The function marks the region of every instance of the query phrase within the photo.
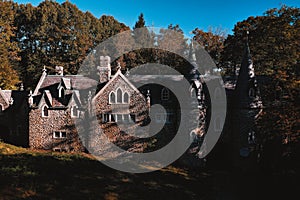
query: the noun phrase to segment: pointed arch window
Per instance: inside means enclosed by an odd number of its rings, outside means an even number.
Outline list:
[[[60,89],[59,87],[59,98],[65,98],[65,90],[62,86]]]
[[[109,96],[109,103],[112,104],[116,103],[116,96],[114,92],[111,92]]]
[[[47,105],[44,105],[42,108],[42,117],[48,117],[49,115],[49,110]]]
[[[167,88],[163,88],[161,92],[161,99],[164,100],[169,100],[170,94],[168,89]]]
[[[117,91],[117,103],[122,103],[122,90],[119,88]]]
[[[191,88],[190,92],[191,98],[196,98],[196,92],[195,88]]]
[[[129,103],[129,96],[127,92],[125,92],[123,98],[124,103]]]
[[[78,107],[76,106],[72,106],[71,109],[71,117],[75,118],[79,116],[79,114]]]
[[[255,98],[255,92],[254,88],[250,88],[249,91],[249,97],[251,98]]]

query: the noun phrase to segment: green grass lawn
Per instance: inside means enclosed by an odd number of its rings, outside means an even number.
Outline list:
[[[176,164],[154,172],[142,174],[133,174],[116,171],[108,167],[97,161],[87,154],[79,154],[55,153],[43,151],[33,151],[2,143],[0,143],[0,199],[132,199],[155,199],[153,200],[165,199],[233,199],[268,199],[273,196],[280,197],[276,192],[286,188],[287,183],[290,179],[289,174],[278,177],[265,175],[262,179],[261,175],[250,173],[246,174],[234,173],[228,168],[222,170],[222,166],[212,169],[191,169],[180,167]],[[296,176],[294,179],[296,185],[298,180]],[[298,187],[293,188],[288,188],[292,190]]]
[[[199,199],[196,197],[203,197],[210,196],[208,188],[204,181],[210,176],[202,173],[200,180],[199,175],[192,174],[187,170],[182,169],[171,166],[156,172],[141,174],[134,174],[119,172],[108,167],[95,160],[86,154],[77,154],[57,153],[37,151],[32,151],[6,144],[0,142],[0,199],[48,199],[52,198],[57,199],[159,199],[163,198],[168,199],[182,199],[186,198],[193,199]],[[203,188],[197,188],[197,183],[206,186]]]

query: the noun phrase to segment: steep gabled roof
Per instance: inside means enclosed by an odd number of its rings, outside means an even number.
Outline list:
[[[11,95],[6,95],[8,94],[4,91],[0,89],[0,97],[5,103],[6,104],[2,106],[6,107],[9,106],[9,100]]]
[[[56,84],[60,84],[61,82],[65,85],[66,89],[70,88],[71,89],[84,90],[90,88],[94,88],[97,86],[98,82],[95,80],[91,79],[91,78],[80,75],[67,75],[63,76],[59,75],[42,75],[42,76],[35,90],[33,95],[41,94],[41,91],[46,88],[52,85]]]
[[[135,91],[140,94],[139,90],[123,75],[120,69],[117,72],[105,85],[94,97],[92,101],[94,101],[97,97],[103,93],[103,90],[104,92],[106,88],[109,87],[110,84],[118,77],[122,78],[128,85],[130,87]]]
[[[71,79],[69,78],[62,77],[58,87],[59,89],[61,85],[62,86],[66,89],[69,90],[72,88],[71,83]]]
[[[243,108],[254,108],[259,107],[262,105],[260,99],[258,86],[256,77],[254,72],[254,68],[252,59],[249,46],[248,43],[248,39],[246,42],[244,55],[236,84],[235,90],[235,94],[236,106]],[[250,97],[250,89],[252,89],[254,93],[254,97]]]

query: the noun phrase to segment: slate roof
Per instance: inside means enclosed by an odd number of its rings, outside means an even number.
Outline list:
[[[58,75],[48,75],[44,72],[41,77],[36,89],[35,88],[34,101],[35,106],[38,106],[42,99],[44,98],[48,105],[53,108],[62,108],[68,106],[72,97],[72,96],[76,96],[76,102],[81,103],[80,97],[79,90],[94,90],[97,86],[98,82],[97,81],[81,75],[64,75],[66,76]],[[65,98],[58,98],[58,88],[59,84],[65,88]]]

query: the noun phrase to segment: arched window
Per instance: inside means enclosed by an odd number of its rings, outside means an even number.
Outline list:
[[[109,96],[109,103],[111,104],[115,104],[116,103],[116,99],[115,94],[114,92],[111,92]]]
[[[123,99],[124,103],[129,103],[129,96],[127,92],[125,92],[124,95]]]
[[[63,87],[62,86],[59,90],[59,98],[64,98],[65,96],[65,91]]]
[[[117,103],[122,103],[122,90],[119,88],[117,91]]]
[[[251,98],[255,98],[255,92],[254,88],[250,88],[249,91],[249,97]]]
[[[42,117],[48,117],[49,116],[49,112],[48,107],[47,105],[44,105],[42,109]]]
[[[161,99],[164,100],[169,100],[170,94],[169,95],[169,90],[167,88],[163,88],[161,92]]]
[[[71,116],[74,117],[78,117],[78,112],[79,114],[77,106],[73,106],[72,108],[71,106]]]
[[[190,92],[191,94],[191,98],[196,98],[196,92],[195,88],[191,88]]]

